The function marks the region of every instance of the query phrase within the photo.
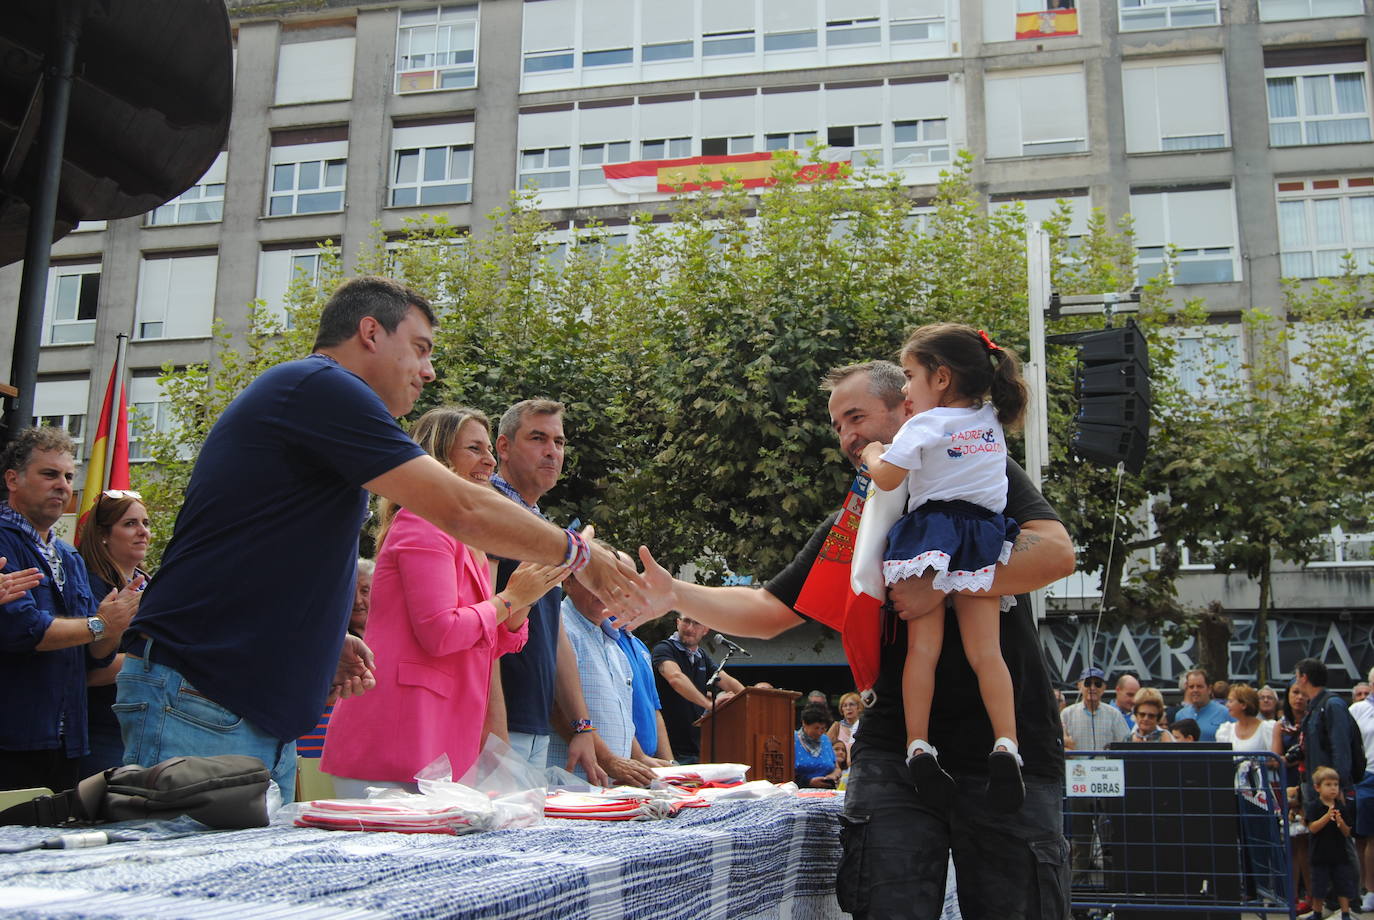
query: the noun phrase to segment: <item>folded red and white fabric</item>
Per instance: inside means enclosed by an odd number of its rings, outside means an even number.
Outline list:
[[[734,763],[711,763],[651,768],[660,781],[680,786],[699,786],[709,784],[725,785],[745,782],[749,765]]]
[[[648,790],[625,787],[617,787],[596,793],[558,791],[548,794],[545,805],[545,817],[616,821],[631,820],[654,820],[670,817],[685,807],[705,807],[708,803],[698,797],[670,790]]]
[[[298,826],[337,830],[378,831],[459,835],[487,829],[493,825],[494,809],[489,802],[475,798],[462,801],[437,799],[432,796],[412,794],[376,796],[368,800],[356,799],[319,800],[300,803],[294,822]]]

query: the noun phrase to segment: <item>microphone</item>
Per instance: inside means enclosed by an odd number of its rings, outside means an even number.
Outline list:
[[[745,657],[752,657],[751,653],[719,632],[714,636],[716,642],[723,644],[735,653]]]

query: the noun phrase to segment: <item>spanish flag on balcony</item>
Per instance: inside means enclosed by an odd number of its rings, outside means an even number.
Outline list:
[[[784,151],[767,151],[755,153],[704,156],[663,160],[647,160],[601,166],[609,188],[623,194],[672,193],[679,191],[696,191],[703,188],[721,189],[730,178],[738,179],[745,188],[765,187],[774,183],[774,158]],[[849,160],[848,151],[835,151],[836,155],[844,158],[822,163],[806,163],[794,173],[800,181],[809,182],[839,175],[842,163]]]
[[[1018,13],[1016,17],[1016,40],[1078,35],[1077,9],[1055,9],[1037,12]]]
[[[120,334],[115,365],[112,369],[87,464],[87,473],[81,501],[76,537],[78,543],[83,526],[103,491],[107,489],[128,489],[130,484],[127,404],[123,381],[126,336]]]

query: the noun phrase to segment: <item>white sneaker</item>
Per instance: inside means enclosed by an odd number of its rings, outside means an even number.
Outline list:
[[[1374,911],[1374,891],[1366,893],[1363,897],[1360,908],[1361,912],[1369,912]]]

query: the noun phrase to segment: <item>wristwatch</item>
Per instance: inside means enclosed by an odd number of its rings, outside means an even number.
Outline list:
[[[91,633],[93,642],[97,642],[103,639],[106,633],[106,625],[102,619],[97,616],[87,618],[87,626]]]

